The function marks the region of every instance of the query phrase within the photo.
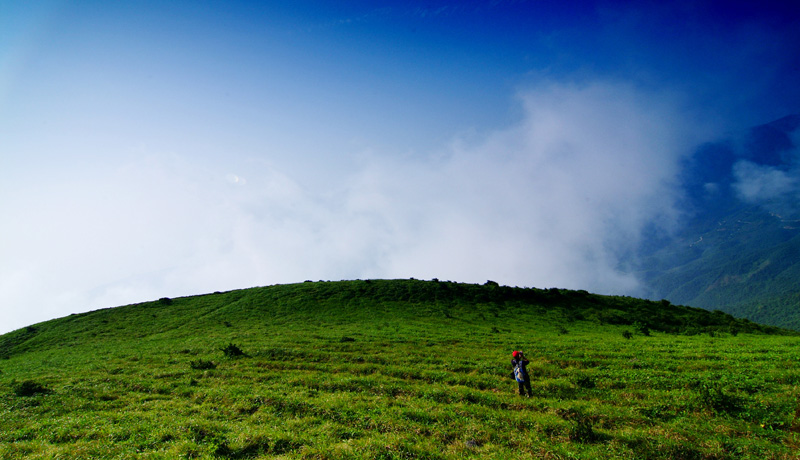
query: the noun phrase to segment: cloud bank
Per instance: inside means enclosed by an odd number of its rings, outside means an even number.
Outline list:
[[[480,281],[490,278],[509,284],[580,288],[603,292],[635,292],[638,280],[619,268],[620,258],[637,247],[642,229],[651,222],[667,227],[676,223],[678,192],[673,183],[679,161],[698,135],[689,124],[689,119],[673,98],[613,82],[601,82],[578,85],[548,84],[521,94],[525,115],[518,125],[490,136],[478,143],[456,142],[446,154],[434,161],[398,164],[377,164],[369,174],[368,184],[378,184],[370,190],[389,211],[407,208],[403,216],[391,211],[381,213],[385,220],[401,227],[395,234],[407,236],[386,260],[389,273]]]
[[[332,158],[324,165],[335,178],[320,184],[301,174],[289,175],[268,159],[236,155],[204,160],[154,152],[118,163],[82,168],[79,176],[55,175],[45,181],[17,180],[14,193],[19,199],[0,205],[3,214],[27,216],[3,231],[3,260],[0,264],[0,300],[5,306],[1,322],[10,329],[65,314],[159,298],[306,280],[417,277],[482,283],[489,278],[508,285],[575,288],[607,293],[635,293],[638,279],[620,268],[621,258],[635,250],[644,226],[654,223],[668,229],[680,217],[675,205],[679,196],[674,181],[680,160],[704,135],[674,96],[611,81],[540,85],[519,94],[524,116],[513,126],[486,135],[464,134],[434,154],[399,157],[374,151],[357,151],[347,162]]]
[[[759,204],[769,211],[784,215],[794,214],[800,212],[800,148],[800,129],[796,129],[790,134],[792,149],[780,153],[784,160],[780,165],[761,164],[747,160],[740,160],[734,164],[732,172],[734,180],[733,188],[739,198],[746,203]]]

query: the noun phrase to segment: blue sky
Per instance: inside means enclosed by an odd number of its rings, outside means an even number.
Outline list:
[[[636,2],[475,1],[471,2],[43,2],[0,3],[0,332],[76,312],[160,298],[303,280],[412,277],[544,287],[558,286],[607,293],[637,293],[638,279],[618,267],[653,221],[669,233],[681,225],[680,192],[675,183],[681,161],[696,145],[800,110],[800,14],[786,2]]]

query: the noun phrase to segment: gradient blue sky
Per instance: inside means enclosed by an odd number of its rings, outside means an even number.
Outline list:
[[[680,226],[679,162],[699,144],[800,110],[800,14],[792,2],[575,2],[516,1],[458,2],[127,2],[0,2],[0,333],[70,313],[160,298],[304,280],[413,277],[545,287],[555,286],[609,293],[636,293],[640,282],[620,267],[648,224],[656,221],[667,233]]]

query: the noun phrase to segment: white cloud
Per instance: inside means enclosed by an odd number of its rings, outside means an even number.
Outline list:
[[[759,202],[782,198],[786,195],[796,192],[799,184],[797,178],[792,176],[789,172],[772,166],[760,165],[743,159],[735,164],[733,170],[735,181],[734,186],[741,199],[750,202]]]
[[[773,212],[784,213],[792,213],[800,210],[798,206],[800,202],[800,150],[796,149],[786,152],[782,155],[787,161],[781,166],[764,165],[745,160],[740,160],[734,165],[732,170],[734,179],[732,186],[740,199],[746,202],[761,205]],[[789,135],[794,146],[800,145],[800,129],[797,129]]]
[[[733,170],[734,180],[733,187],[740,199],[749,203],[758,204],[771,211],[781,214],[797,212],[800,201],[800,168],[795,167],[783,168],[765,165],[761,165],[745,160],[741,160],[734,165]]]
[[[230,173],[226,175],[226,180],[232,184],[243,186],[247,183],[246,179],[238,175],[231,173]]]
[[[55,175],[44,183],[15,182],[17,201],[0,204],[0,211],[16,223],[2,228],[0,299],[3,327],[9,329],[69,313],[159,298],[302,280],[411,277],[476,282],[492,279],[507,285],[554,286],[626,294],[636,289],[638,280],[618,268],[619,256],[637,245],[642,227],[654,220],[666,225],[675,220],[673,179],[679,159],[693,141],[694,128],[671,98],[610,81],[591,84],[539,86],[520,95],[526,114],[519,124],[476,141],[459,139],[432,156],[387,157],[373,152],[329,160],[325,182],[284,174],[266,160],[232,155],[206,161],[173,155],[147,155],[122,165],[89,167],[75,176]],[[338,165],[360,165],[347,171]]]
[[[642,227],[654,220],[668,227],[678,217],[674,205],[677,193],[671,182],[677,171],[678,161],[696,138],[689,121],[672,101],[621,84],[599,83],[588,85],[555,85],[541,87],[522,95],[527,116],[519,125],[492,135],[476,145],[455,144],[446,157],[413,163],[376,158],[369,175],[382,210],[374,209],[395,225],[397,235],[402,235],[397,249],[387,257],[389,274],[477,281],[493,278],[509,284],[572,287],[607,292],[630,292],[637,287],[636,279],[618,269],[619,255],[636,246]]]

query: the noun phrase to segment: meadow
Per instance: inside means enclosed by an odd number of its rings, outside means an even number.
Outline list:
[[[415,280],[374,280],[302,283],[169,299],[81,314],[33,325],[0,337],[0,458],[61,459],[281,458],[294,459],[454,459],[459,458],[626,459],[796,459],[800,450],[800,338],[797,334],[736,319],[725,314],[624,297],[596,296],[583,291],[547,290]],[[520,398],[509,364],[512,350],[524,350],[531,361],[533,398]]]

